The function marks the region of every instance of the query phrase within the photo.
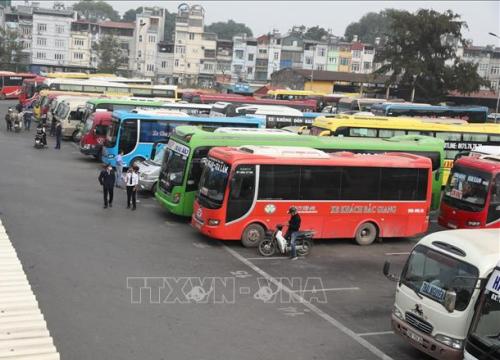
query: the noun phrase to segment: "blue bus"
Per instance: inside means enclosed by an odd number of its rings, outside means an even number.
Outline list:
[[[465,120],[471,123],[485,123],[488,115],[488,108],[481,106],[435,106],[426,104],[410,103],[381,103],[377,104],[373,104],[370,109],[375,115],[384,116],[398,116],[421,117],[437,117],[456,118]]]
[[[212,117],[175,116],[155,113],[139,113],[122,110],[113,111],[112,122],[108,130],[105,145],[103,148],[102,161],[106,164],[116,166],[115,158],[119,151],[123,150],[123,162],[128,166],[132,166],[134,163],[149,159],[154,143],[159,144],[156,149],[159,152],[175,128],[180,125],[190,125],[199,126],[204,129],[211,130],[220,127],[265,128],[265,119],[248,116],[243,116],[226,118]]]

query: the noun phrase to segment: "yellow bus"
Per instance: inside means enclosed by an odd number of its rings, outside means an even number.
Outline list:
[[[48,73],[44,76],[52,79],[56,78],[63,79],[81,79],[102,78],[112,78],[117,76],[113,74],[102,73],[94,74],[90,74],[79,72],[51,72],[53,73]]]
[[[311,127],[311,134],[323,136],[361,137],[374,138],[388,138],[399,135],[424,135],[439,138],[445,141],[445,156],[443,180],[443,186],[447,181],[449,172],[458,153],[469,151],[478,145],[485,145],[500,146],[500,125],[496,124],[447,123],[446,120],[431,119],[396,117],[387,117],[352,115],[337,115],[326,117],[319,117],[315,119]]]

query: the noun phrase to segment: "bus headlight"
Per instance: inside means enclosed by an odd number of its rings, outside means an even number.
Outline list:
[[[173,201],[174,203],[178,203],[180,201],[180,197],[181,197],[180,193],[175,193],[173,196]]]
[[[468,222],[467,220],[467,226],[475,227],[479,227],[480,226],[480,222],[478,221],[469,220]]]
[[[401,320],[404,320],[403,314],[401,312],[395,305],[393,308],[393,312],[394,316]]]
[[[208,225],[211,226],[216,226],[220,224],[220,220],[216,219],[208,219]]]
[[[453,338],[442,334],[437,334],[434,339],[448,346],[458,350],[462,349],[463,343],[463,341],[458,339]]]

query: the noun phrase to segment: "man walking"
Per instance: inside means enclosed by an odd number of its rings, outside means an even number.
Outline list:
[[[126,177],[127,204],[127,209],[129,209],[132,201],[132,210],[136,210],[136,200],[137,188],[139,180],[139,176],[136,169],[131,167],[129,167]]]
[[[7,114],[5,115],[6,127],[7,131],[12,131],[12,120],[11,118],[12,108],[9,108]]]
[[[31,123],[32,117],[32,112],[28,110],[25,110],[23,114],[24,126],[25,130],[28,131],[30,130]]]
[[[61,123],[59,120],[56,125],[55,133],[56,139],[56,144],[55,149],[60,149],[61,147],[62,129]]]
[[[123,178],[122,180],[124,163],[123,160],[123,150],[120,150],[118,155],[116,157],[116,186],[120,188],[122,187],[122,186]]]
[[[112,166],[109,165],[104,167],[104,168],[100,173],[98,178],[99,182],[103,187],[104,209],[108,208],[108,204],[110,208],[112,207],[113,195],[115,180],[115,174],[113,170]]]

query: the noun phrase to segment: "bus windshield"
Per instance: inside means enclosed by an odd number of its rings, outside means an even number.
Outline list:
[[[489,348],[494,349],[492,348],[500,349],[500,330],[498,324],[500,324],[500,297],[493,292],[488,293],[486,296],[485,301],[480,310],[479,318],[475,326],[471,329],[470,336],[484,344]]]
[[[491,179],[491,175],[474,169],[466,168],[459,166],[455,166],[452,171],[450,178],[444,192],[443,201],[450,205],[463,210],[477,211],[481,211],[485,204],[488,191],[488,187]]]
[[[167,152],[167,157],[164,166],[163,177],[167,183],[169,190],[174,186],[178,186],[182,184],[183,180],[183,175],[184,171],[187,161],[187,156],[174,150],[169,148],[166,152]]]
[[[209,157],[205,162],[203,172],[200,180],[198,197],[203,206],[213,209],[220,208],[223,201],[229,173],[230,166],[223,162]]]
[[[163,161],[164,156],[166,149],[167,148],[163,147],[158,151],[156,153],[153,159],[150,160],[156,165],[160,167]]]
[[[456,293],[456,299],[455,310],[462,311],[466,309],[473,293],[477,282],[479,273],[477,268],[467,263],[461,261],[422,245],[418,245],[411,254],[406,265],[401,278],[401,282],[419,294],[439,303],[443,304],[446,290],[454,290]]]

